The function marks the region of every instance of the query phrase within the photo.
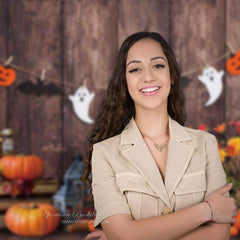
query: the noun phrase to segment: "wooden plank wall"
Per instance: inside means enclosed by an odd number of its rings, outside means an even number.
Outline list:
[[[85,153],[86,138],[92,126],[82,122],[75,116],[68,95],[73,94],[80,85],[85,81],[91,92],[95,92],[95,97],[90,108],[90,117],[95,118],[104,95],[115,62],[117,51],[125,37],[136,31],[156,31],[162,34],[173,48],[182,71],[185,72],[202,65],[202,59],[208,62],[212,62],[228,51],[226,43],[230,42],[237,51],[240,47],[239,22],[240,3],[236,0],[204,0],[200,1],[190,0],[55,0],[0,0],[0,59],[6,59],[9,55],[14,55],[14,64],[35,73],[40,74],[42,69],[46,69],[46,78],[56,79],[63,91],[63,95],[47,96],[25,95],[15,88],[21,83],[28,80],[36,82],[35,78],[17,71],[17,81],[8,88],[0,87],[0,129],[7,127],[14,128],[16,152],[28,154],[32,153],[40,155],[45,159],[46,165],[45,178],[53,178],[60,177],[69,165],[74,153]],[[223,93],[216,103],[208,107],[203,106],[209,97],[206,88],[198,81],[197,77],[202,74],[202,69],[187,76],[191,81],[184,89],[188,117],[186,125],[196,127],[202,123],[213,126],[226,120],[236,120],[240,119],[239,98],[240,82],[239,77],[234,77],[225,72]],[[225,68],[225,58],[212,65],[219,71]]]

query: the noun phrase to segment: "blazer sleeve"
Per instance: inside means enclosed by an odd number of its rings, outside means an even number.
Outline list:
[[[211,134],[210,133],[206,142],[206,185],[207,183],[206,190],[205,199],[213,192],[218,189],[226,185],[226,177],[220,157],[217,140],[215,136]],[[229,192],[224,195],[229,196]]]
[[[127,214],[131,215],[130,210],[125,197],[120,191],[117,185],[114,171],[112,167],[108,161],[109,156],[106,153],[107,150],[98,145],[94,145],[93,149],[92,158],[92,189],[94,202],[94,206],[96,211],[96,215],[94,225],[95,228],[101,228],[101,222],[106,218],[112,215],[121,214]]]

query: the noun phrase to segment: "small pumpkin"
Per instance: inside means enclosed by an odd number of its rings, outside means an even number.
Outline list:
[[[235,55],[235,56],[227,60],[226,64],[226,68],[228,72],[234,75],[239,75],[240,73],[240,51],[238,51]]]
[[[16,74],[14,70],[10,68],[5,68],[4,66],[0,66],[0,85],[4,86],[8,86],[12,84],[15,80],[16,76]]]
[[[234,237],[238,235],[239,231],[238,230],[235,226],[231,226],[230,229],[230,237]]]
[[[58,226],[60,222],[60,215],[56,208],[51,205],[47,203],[26,203],[22,202],[14,205],[10,207],[7,211],[5,215],[5,222],[10,231],[16,234],[21,236],[32,237],[37,237],[44,236],[53,232]]]
[[[4,155],[0,160],[0,173],[6,178],[12,180],[20,178],[20,179],[27,180],[31,180],[36,179],[42,177],[42,176],[44,172],[44,163],[42,159],[40,157],[32,155]]]

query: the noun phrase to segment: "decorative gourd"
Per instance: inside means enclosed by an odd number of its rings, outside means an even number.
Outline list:
[[[226,68],[228,72],[234,75],[239,75],[240,73],[240,51],[238,51],[235,55],[235,56],[227,60],[226,64]]]
[[[12,180],[20,178],[20,179],[27,180],[31,180],[36,179],[42,177],[44,170],[44,163],[42,159],[40,157],[32,155],[27,156],[25,155],[4,155],[0,160],[0,173],[6,178]]]
[[[2,66],[0,66],[0,85],[3,86],[8,86],[12,84],[15,80],[16,76],[16,74],[14,70],[10,68],[5,68]]]
[[[51,204],[45,203],[19,203],[10,207],[7,211],[5,215],[5,222],[10,231],[16,234],[21,236],[32,237],[37,237],[44,236],[53,232],[58,226],[60,222],[60,215],[56,208],[54,208]]]

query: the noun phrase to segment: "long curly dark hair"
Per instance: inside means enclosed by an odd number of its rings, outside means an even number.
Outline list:
[[[137,32],[126,38],[122,45],[118,54],[116,65],[112,76],[104,99],[99,113],[95,121],[95,124],[88,138],[88,146],[85,159],[85,173],[81,180],[85,182],[91,183],[91,159],[94,144],[118,134],[121,133],[132,117],[135,117],[135,108],[134,103],[128,92],[126,77],[126,62],[129,49],[139,40],[148,38],[159,42],[168,60],[170,72],[170,76],[172,83],[169,96],[168,97],[168,113],[172,118],[183,126],[186,119],[184,97],[180,85],[180,71],[173,52],[171,48],[160,34],[153,32]],[[89,183],[89,188],[92,186]]]

